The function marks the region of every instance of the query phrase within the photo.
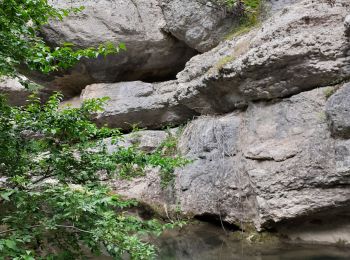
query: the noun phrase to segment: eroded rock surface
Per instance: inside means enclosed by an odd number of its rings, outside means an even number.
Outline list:
[[[350,15],[347,15],[344,21],[345,31],[346,35],[349,36],[350,36]]]
[[[99,124],[107,124],[112,127],[116,127],[130,130],[134,124],[143,127],[160,128],[167,125],[178,125],[192,118],[197,114],[194,110],[182,105],[178,102],[173,88],[174,82],[154,83],[146,83],[139,81],[133,82],[125,82],[109,84],[96,84],[88,86],[83,92],[81,98],[83,100],[108,96],[110,99],[102,112],[97,115],[96,120]]]
[[[5,78],[0,78],[0,94],[5,94],[9,103],[9,104],[17,106],[25,105],[26,101],[31,93],[15,79]]]
[[[239,17],[235,16],[232,13],[228,13],[223,6],[218,5],[215,1],[197,0],[161,0],[161,5],[167,25],[166,28],[172,35],[184,42],[189,46],[201,52],[207,51],[214,47],[223,40],[226,35],[239,25]]]
[[[116,127],[127,128],[126,122],[130,124],[139,123],[141,127],[156,128],[170,124],[176,125],[183,123],[197,115],[229,113],[238,108],[245,108],[249,102],[254,101],[267,100],[286,97],[318,87],[332,85],[350,76],[349,40],[345,33],[344,20],[350,9],[350,1],[340,0],[333,7],[325,2],[315,3],[309,0],[303,0],[284,8],[276,13],[259,27],[244,35],[238,36],[201,55],[194,56],[186,65],[185,69],[178,74],[176,80],[153,84],[138,82],[111,84],[103,84],[88,86],[83,98],[97,96],[92,92],[112,97],[107,107],[107,111],[98,116],[98,122],[109,124]],[[257,156],[258,151],[247,151],[253,156]],[[271,157],[275,156],[266,154],[261,157]],[[292,156],[288,153],[283,156]]]
[[[247,34],[233,39],[222,44],[210,51],[192,58],[187,64],[185,69],[178,74],[178,79],[180,91],[179,98],[189,106],[197,105],[199,113],[218,113],[229,112],[250,100],[257,100],[270,99],[288,96],[320,86],[326,86],[350,75],[349,57],[348,52],[350,47],[343,23],[345,17],[350,10],[350,2],[343,0],[338,1],[333,7],[325,2],[316,3],[309,0],[304,0],[279,11],[259,27]],[[198,99],[202,101],[198,107]]]
[[[42,30],[46,40],[53,45],[69,42],[80,48],[95,46],[108,42],[116,44],[124,42],[128,50],[115,55],[88,60],[84,59],[74,68],[65,72],[50,74],[50,76],[41,75],[30,72],[29,76],[53,90],[61,90],[68,97],[76,95],[87,85],[94,83],[107,82],[116,82],[126,80],[159,80],[174,77],[176,73],[182,69],[186,61],[197,52],[162,30],[167,25],[157,0],[105,0],[101,1],[87,0],[82,0],[70,2],[52,0],[53,5],[60,7],[78,7],[82,5],[86,8],[80,13],[67,17],[62,21],[53,21]]]
[[[350,204],[350,84],[345,84],[327,100],[335,85],[350,78],[350,53],[348,17],[350,6],[349,0],[337,0],[333,6],[327,1],[303,0],[299,1],[285,0],[276,5],[272,16],[246,34],[233,36],[213,49],[192,58],[174,80],[157,83],[137,81],[93,84],[86,87],[79,99],[72,101],[78,105],[84,99],[109,96],[106,110],[96,115],[97,123],[130,130],[133,124],[153,129],[185,123],[190,119],[201,116],[186,126],[178,141],[178,152],[193,161],[182,168],[176,169],[174,183],[163,190],[157,169],[148,169],[146,176],[130,181],[114,181],[114,190],[123,195],[136,198],[159,210],[166,216],[176,209],[189,216],[209,216],[238,225],[246,222],[253,223],[256,229],[272,228],[308,217],[341,212],[348,217]],[[91,83],[167,76],[182,66],[185,60],[194,55],[193,48],[203,52],[215,45],[231,21],[229,17],[204,15],[212,9],[210,3],[194,15],[190,15],[199,3],[192,1],[163,0],[161,6],[156,0],[95,1],[79,1],[88,7],[83,13],[68,19],[63,25],[55,22],[44,30],[50,42],[69,41],[83,47],[108,40],[115,42],[121,40],[130,46],[126,53],[103,60],[82,62],[68,74],[58,77],[53,76],[50,82],[70,96],[78,93],[82,87]],[[123,146],[138,144],[146,152],[154,151],[168,136],[164,131],[142,131],[135,135],[128,135]],[[114,4],[119,4],[129,13],[119,13]],[[110,144],[109,150],[118,149]],[[168,30],[172,35],[164,33],[163,29]]]
[[[166,197],[162,188],[154,186],[157,177],[138,179],[142,192],[133,193],[133,182],[125,184],[128,189],[121,190],[125,195],[141,199],[153,197],[157,199],[145,201],[156,207],[172,209],[179,206],[183,214],[191,216],[214,216],[230,223],[253,222],[257,229],[274,227],[279,223],[322,212],[331,212],[348,211],[350,203],[350,140],[336,140],[332,138],[325,112],[326,94],[331,88],[320,88],[284,99],[278,102],[265,102],[251,103],[245,112],[232,113],[224,116],[212,116],[200,117],[187,125],[179,140],[178,151],[184,156],[191,159],[192,163],[176,170],[175,184],[166,191]]]
[[[337,137],[346,138],[350,138],[350,84],[348,83],[342,87],[334,94],[330,97],[327,103],[327,107],[326,112],[329,119],[330,127],[333,135]]]

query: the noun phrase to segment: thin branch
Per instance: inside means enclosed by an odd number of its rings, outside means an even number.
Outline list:
[[[82,232],[92,234],[94,234],[94,232],[89,231],[78,228],[74,226],[59,225],[55,225],[56,227],[69,228]]]
[[[14,231],[18,230],[16,229],[10,229],[8,230],[2,231],[1,230],[0,235]],[[30,226],[27,228],[32,228],[39,227],[42,225],[32,225],[34,226]]]
[[[93,234],[93,232],[81,229],[74,226],[64,225],[55,225],[55,227],[71,229],[73,229],[80,232],[86,233]],[[8,230],[2,231],[1,230],[0,235],[15,231],[18,229],[10,229]],[[37,227],[41,227],[43,225],[35,225],[28,227],[29,229]]]

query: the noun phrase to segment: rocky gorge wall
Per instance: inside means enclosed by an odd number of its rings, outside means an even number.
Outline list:
[[[177,153],[192,160],[189,164],[176,170],[173,182],[165,188],[161,187],[159,174],[156,169],[150,169],[145,176],[131,181],[115,180],[112,184],[116,192],[142,201],[166,216],[175,212],[191,217],[198,216],[215,218],[244,228],[244,223],[251,223],[258,231],[275,229],[291,238],[317,242],[350,242],[350,83],[350,4],[349,0],[325,1],[302,0],[268,1],[264,4],[264,21],[242,32],[239,28],[239,19],[210,1],[190,0],[183,1],[171,0],[113,0],[95,1],[86,0],[76,3],[87,7],[83,12],[62,22],[53,22],[42,31],[49,43],[72,42],[78,46],[84,47],[108,41],[126,43],[128,50],[124,53],[95,61],[85,60],[69,71],[47,76],[28,73],[27,76],[44,85],[42,92],[46,94],[56,90],[64,91],[68,102],[78,106],[84,99],[107,96],[111,97],[104,111],[95,116],[96,122],[129,131],[133,123],[148,129],[126,136],[125,146],[135,142],[146,151],[153,151],[172,134],[177,140]],[[11,86],[0,84],[0,90],[11,93]],[[162,131],[165,126],[172,126],[174,130]],[[23,100],[13,102],[19,106]],[[111,151],[117,147],[110,145]]]

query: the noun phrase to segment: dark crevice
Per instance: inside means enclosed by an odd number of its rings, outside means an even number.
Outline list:
[[[221,217],[220,216],[215,214],[206,213],[201,215],[196,215],[194,218],[200,221],[209,223],[215,226],[223,228],[226,231],[237,231],[241,230],[240,227],[234,224],[228,223],[227,221],[223,221]]]
[[[79,95],[82,90],[88,85],[99,83],[116,83],[126,81],[141,81],[151,83],[175,80],[178,73],[184,69],[186,64],[192,57],[200,53],[178,39],[168,32],[163,32],[167,39],[171,48],[163,50],[161,45],[158,51],[149,52],[147,46],[141,55],[137,53],[141,50],[139,50],[127,45],[127,50],[115,55],[110,55],[106,57],[99,57],[96,59],[88,59],[84,58],[71,69],[58,71],[48,74],[44,74],[29,70],[25,67],[21,67],[21,73],[37,83],[46,87],[43,91],[50,94],[54,91],[61,91],[67,99]],[[57,47],[57,43],[51,42],[46,39],[47,44],[52,48]],[[42,37],[46,38],[44,34],[41,34]],[[83,46],[75,46],[78,48]]]

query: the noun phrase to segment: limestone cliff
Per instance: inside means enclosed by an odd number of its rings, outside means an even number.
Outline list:
[[[128,132],[133,124],[149,129],[127,137],[125,142],[137,143],[147,151],[155,149],[167,138],[167,132],[158,129],[168,126],[175,127],[185,125],[178,136],[177,153],[192,160],[190,164],[176,170],[173,182],[163,189],[156,169],[150,170],[146,176],[132,181],[115,180],[112,184],[117,192],[138,199],[167,214],[176,209],[186,216],[209,216],[240,226],[244,223],[252,223],[257,230],[276,229],[292,238],[301,238],[309,241],[324,242],[350,241],[350,83],[350,0],[323,1],[305,0],[265,1],[261,11],[262,22],[250,28],[240,28],[239,18],[211,1],[191,0],[105,0],[101,1],[83,0],[75,4],[87,6],[84,11],[61,22],[54,21],[42,30],[47,40],[53,45],[70,41],[80,48],[108,41],[126,43],[127,51],[105,59],[83,60],[73,69],[48,76],[27,72],[28,76],[44,85],[43,93],[61,90],[77,106],[84,99],[107,96],[111,97],[104,111],[94,117],[97,123],[121,128]],[[16,105],[22,104],[27,93],[0,82],[0,91],[15,94],[9,97]]]

